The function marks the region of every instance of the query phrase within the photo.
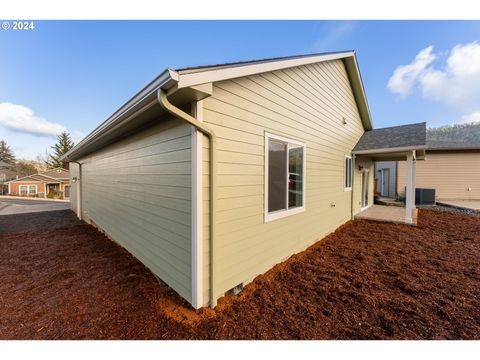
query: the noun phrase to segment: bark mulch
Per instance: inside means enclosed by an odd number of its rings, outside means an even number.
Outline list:
[[[480,339],[480,218],[446,212],[419,210],[418,227],[365,221],[349,222],[321,241],[258,277],[237,296],[229,295],[221,299],[216,309],[193,310],[169,288],[161,283],[140,263],[127,252],[89,225],[79,224],[22,233],[4,233],[0,235],[0,339],[306,339]],[[69,216],[67,212],[56,212],[58,216]]]

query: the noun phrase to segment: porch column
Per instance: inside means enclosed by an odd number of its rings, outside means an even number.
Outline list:
[[[407,163],[406,186],[406,205],[405,222],[410,224],[413,223],[413,217],[415,209],[415,166],[414,151],[407,153]]]

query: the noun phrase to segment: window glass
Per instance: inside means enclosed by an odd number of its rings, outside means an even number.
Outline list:
[[[269,163],[268,174],[268,212],[271,212],[286,209],[287,165],[287,144],[276,140],[269,140],[268,165]]]
[[[28,188],[27,186],[20,186],[20,193],[23,194],[27,194]]]
[[[29,193],[31,194],[35,194],[36,192],[36,186],[32,185],[34,186],[30,185],[29,188]]]
[[[345,188],[351,188],[352,186],[352,159],[348,157],[346,157],[345,160]]]
[[[288,203],[288,208],[301,207],[303,204],[303,147],[294,145],[290,145],[289,152],[289,162]]]

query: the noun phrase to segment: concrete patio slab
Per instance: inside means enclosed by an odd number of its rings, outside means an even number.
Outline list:
[[[372,205],[372,206],[362,211],[354,216],[355,219],[361,219],[374,221],[389,222],[403,224],[407,224],[405,221],[405,208],[403,207],[394,206]],[[413,224],[408,225],[416,225],[417,221],[417,211],[415,211],[415,215],[413,219]]]

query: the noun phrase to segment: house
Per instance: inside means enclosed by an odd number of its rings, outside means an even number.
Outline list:
[[[416,183],[419,188],[432,188],[436,190],[436,200],[480,200],[480,143],[473,143],[446,141],[427,140],[427,159],[416,167]],[[397,193],[402,198],[405,194],[405,183],[404,178],[406,169],[403,163],[398,163],[398,180]]]
[[[8,186],[8,194],[15,196],[24,196],[46,198],[44,197],[53,198],[68,199],[70,196],[70,186],[69,171],[61,168],[52,169],[39,173],[16,179],[6,182]]]
[[[405,222],[411,222],[414,210],[412,190],[415,161],[423,159],[425,144],[425,124],[412,125],[416,134],[411,138],[412,132],[374,130],[355,54],[348,51],[270,59],[164,71],[65,155],[60,161],[70,161],[70,175],[72,183],[71,207],[81,219],[96,226],[140,260],[156,275],[196,308],[216,305],[217,299],[230,290],[235,291],[276,264],[314,243],[373,204],[373,164],[376,159],[408,161],[408,201],[405,213]]]

